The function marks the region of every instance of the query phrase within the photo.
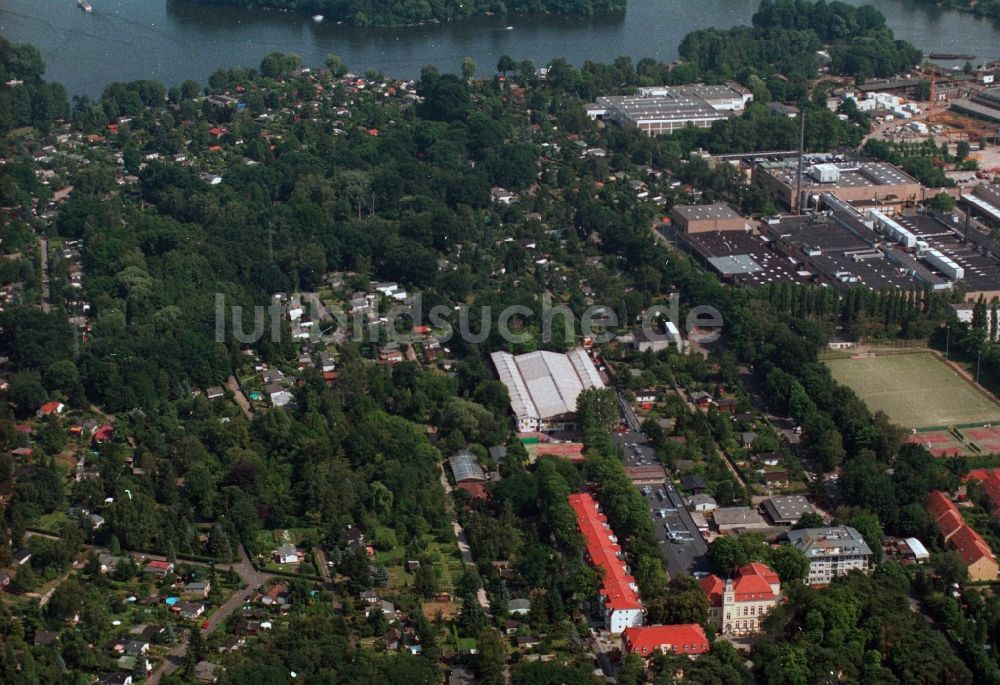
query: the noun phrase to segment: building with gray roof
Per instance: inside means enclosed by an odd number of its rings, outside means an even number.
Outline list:
[[[854,528],[847,526],[811,528],[788,531],[787,536],[789,543],[801,550],[810,561],[810,567],[806,582],[810,585],[827,585],[834,578],[847,573],[852,570],[858,570],[864,573],[868,572],[872,551],[860,533]]]
[[[773,496],[763,503],[764,511],[775,525],[794,525],[805,513],[815,513],[815,508],[804,496],[798,495]]]
[[[449,464],[455,479],[456,483],[469,482],[482,482],[487,480],[485,473],[480,465],[476,456],[470,452],[463,450],[449,458]]]
[[[565,427],[575,414],[578,395],[587,389],[604,387],[604,383],[592,361],[582,348],[576,348],[564,354],[546,351],[539,351],[515,356],[503,351],[494,352],[491,356],[500,380],[507,388],[518,430],[522,432],[556,430]]]

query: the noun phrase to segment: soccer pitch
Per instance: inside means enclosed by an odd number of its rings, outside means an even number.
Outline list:
[[[880,410],[885,412],[893,422],[907,428],[915,428],[973,423],[1000,423],[1000,406],[951,369],[948,365],[928,351],[856,358],[833,358],[825,361],[836,381],[854,390],[873,412]]]

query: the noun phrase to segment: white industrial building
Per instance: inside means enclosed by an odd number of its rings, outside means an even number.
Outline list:
[[[604,384],[593,362],[582,348],[576,348],[564,354],[546,351],[539,351],[515,356],[503,351],[494,352],[491,356],[500,380],[507,388],[519,432],[557,430],[562,429],[571,421],[576,409],[578,396],[586,389],[603,388]]]
[[[683,86],[667,86],[639,89],[638,94],[633,96],[603,96],[598,98],[595,104],[588,107],[587,112],[591,118],[601,118],[627,128],[637,128],[648,135],[667,134],[689,126],[707,128],[715,121],[725,119],[743,110],[753,97],[752,93],[738,83],[733,82],[723,85],[694,84]]]

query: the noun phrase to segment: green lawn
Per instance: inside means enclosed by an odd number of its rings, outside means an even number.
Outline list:
[[[1000,406],[980,392],[975,386],[957,374],[945,363],[930,352],[906,353],[855,359],[849,358],[830,359],[826,362],[835,380],[853,389],[872,411],[884,411],[892,421],[906,428],[917,428],[979,422],[1000,422]]]

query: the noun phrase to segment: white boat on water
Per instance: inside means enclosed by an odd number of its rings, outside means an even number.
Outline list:
[[[509,25],[505,27],[505,30],[509,31],[513,30],[514,27],[511,25]]]
[[[324,19],[324,15],[318,14],[312,16],[313,21],[316,23],[322,23]]]
[[[78,0],[78,5],[83,11],[88,12],[92,12],[92,6],[85,0]]]

